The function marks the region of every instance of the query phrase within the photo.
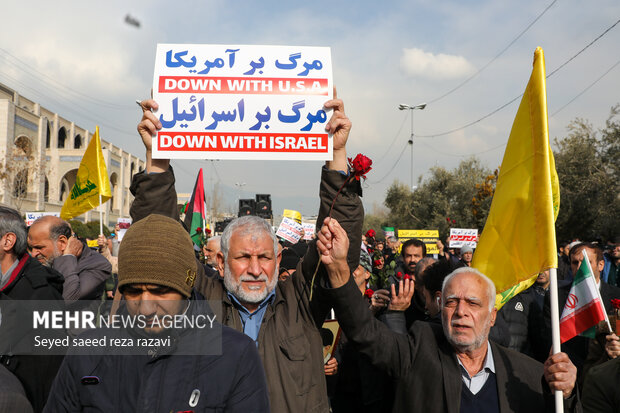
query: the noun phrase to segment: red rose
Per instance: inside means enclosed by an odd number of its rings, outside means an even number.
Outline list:
[[[363,294],[370,299],[374,293],[374,291],[373,290],[369,288],[370,289],[366,289],[365,293]]]
[[[611,301],[612,307],[616,309],[620,309],[620,299],[612,299]]]
[[[374,238],[376,234],[376,233],[373,229],[369,229],[366,233],[365,236],[368,238]]]
[[[446,217],[446,220],[449,224],[450,222],[451,221],[449,217]]]
[[[211,230],[207,228],[205,231],[206,234],[211,234]]]
[[[411,278],[412,277],[408,274],[406,274],[404,278],[404,280],[410,280]]]
[[[361,177],[366,179],[366,174],[371,170],[372,160],[369,158],[359,153],[354,159],[348,158],[349,165],[354,175],[355,179],[359,181]]]
[[[456,224],[456,220],[453,219],[452,222],[454,224]]]
[[[399,270],[396,275],[398,279],[401,279],[402,278],[402,274]]]
[[[196,233],[200,233],[202,232],[202,228],[201,227],[197,227],[196,229]]]
[[[377,260],[374,260],[373,264],[376,268],[377,267],[382,264],[381,263],[380,259],[376,259]]]

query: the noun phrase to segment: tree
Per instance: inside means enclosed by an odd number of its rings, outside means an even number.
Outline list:
[[[620,144],[620,123],[618,119],[620,106],[616,105],[612,109],[605,128],[596,131],[588,121],[577,118],[568,125],[568,136],[561,139],[555,139],[555,144],[558,149],[555,153],[556,167],[560,184],[560,210],[556,225],[556,237],[560,240],[571,240],[577,238],[583,240],[608,239],[620,233],[620,224],[617,218],[617,212],[620,208],[620,202],[618,190],[618,160]]]
[[[69,223],[74,233],[79,237],[85,239],[97,239],[99,232],[100,226],[99,221],[91,221],[85,224],[80,221],[76,220],[70,220]],[[103,232],[106,237],[110,236],[111,233],[108,227],[104,223],[103,228]]]
[[[365,214],[363,228],[363,232],[366,233],[370,228],[376,231],[375,239],[381,239],[385,238],[385,234],[382,229],[383,226],[390,226],[388,216],[388,210],[378,205],[373,204],[372,209],[369,213]]]
[[[44,176],[45,161],[40,162],[35,158],[32,144],[28,138],[24,136],[19,136],[10,148],[4,161],[1,165],[0,180],[3,184],[5,196],[5,202],[9,203],[14,206],[17,210],[21,210],[22,204],[28,197],[28,192],[29,186],[32,186],[32,182],[38,183],[40,176]]]
[[[496,179],[495,174],[487,168],[483,167],[478,159],[470,158],[461,162],[457,168],[451,171],[441,167],[435,167],[430,169],[430,177],[423,181],[419,180],[418,189],[412,193],[407,186],[397,181],[388,189],[384,205],[390,209],[387,222],[401,229],[438,229],[442,239],[448,235],[450,227],[481,229],[486,219]]]

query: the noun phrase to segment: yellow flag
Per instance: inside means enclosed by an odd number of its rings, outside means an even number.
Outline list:
[[[78,170],[75,183],[61,210],[61,218],[67,220],[90,210],[111,198],[111,189],[101,145],[98,125],[94,134],[84,154]]]
[[[506,148],[489,214],[471,265],[493,279],[497,290],[496,305],[498,309],[515,295],[532,285],[536,279],[538,273],[550,268],[557,268],[557,260],[554,222],[559,211],[559,184],[552,151],[549,144],[545,78],[545,67],[543,50],[539,46],[534,53],[533,70],[515,118]]]

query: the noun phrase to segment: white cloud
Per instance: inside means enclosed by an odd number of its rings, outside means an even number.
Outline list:
[[[464,58],[465,57],[443,54],[435,54],[416,48],[408,49],[404,48],[400,63],[402,71],[406,74],[413,77],[422,77],[437,80],[461,78],[475,72],[475,67]]]

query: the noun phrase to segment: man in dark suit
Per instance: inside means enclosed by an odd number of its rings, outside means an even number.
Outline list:
[[[331,299],[340,324],[350,341],[377,366],[385,370],[396,379],[397,385],[393,411],[456,412],[536,412],[551,411],[554,407],[552,390],[559,390],[563,392],[565,409],[580,410],[575,389],[576,369],[566,354],[560,353],[549,357],[544,365],[524,355],[489,342],[488,333],[495,320],[496,312],[494,307],[495,289],[492,281],[478,271],[469,267],[456,270],[444,280],[441,298],[442,325],[420,322],[414,323],[407,336],[394,333],[371,316],[352,280],[346,260],[348,241],[346,233],[335,220],[327,218],[318,235],[317,245],[332,288],[323,285],[325,295]]]
[[[604,266],[603,251],[598,245],[589,243],[580,243],[575,245],[570,249],[569,258],[572,274],[576,274],[583,258],[583,250],[585,249],[597,284],[606,313],[610,313],[612,309],[611,299],[620,299],[620,288],[611,285],[600,279],[600,274]],[[578,371],[579,382],[582,383],[585,376],[582,370],[585,361],[588,355],[588,349],[591,339],[581,336],[577,336],[572,339],[562,344],[562,351],[566,352],[577,367]],[[549,292],[547,292],[545,298],[543,313],[544,314],[546,347],[551,348],[550,304]],[[565,281],[558,284],[558,294],[559,314],[561,315],[572,284],[573,283]],[[606,337],[604,346],[611,347],[617,347],[618,338],[615,334],[611,334]],[[600,353],[604,353],[606,349],[601,349]],[[608,350],[607,354],[611,354]]]

